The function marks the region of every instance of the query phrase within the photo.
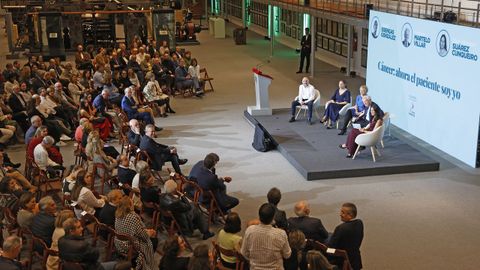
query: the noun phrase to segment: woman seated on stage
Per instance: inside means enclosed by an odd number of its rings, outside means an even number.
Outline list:
[[[331,100],[327,101],[325,105],[325,112],[323,118],[319,121],[327,125],[327,129],[332,129],[331,123],[337,121],[339,116],[339,112],[343,106],[351,102],[351,95],[350,91],[346,87],[345,82],[341,80],[339,83],[339,88],[335,92],[331,98]]]
[[[364,128],[356,129],[352,129],[348,135],[347,140],[345,144],[339,145],[339,147],[343,149],[347,149],[348,153],[346,157],[351,158],[354,154],[357,148],[357,143],[356,145],[355,140],[358,135],[368,133],[379,127],[383,124],[383,117],[384,115],[382,110],[377,106],[379,105],[372,103],[370,111],[372,117],[369,124]]]
[[[109,138],[110,132],[112,128],[112,124],[108,118],[104,117],[98,117],[96,114],[97,109],[93,107],[92,102],[92,96],[89,94],[87,97],[81,100],[80,105],[79,118],[86,118],[92,123],[94,128],[99,130],[100,136],[102,140],[106,140]]]

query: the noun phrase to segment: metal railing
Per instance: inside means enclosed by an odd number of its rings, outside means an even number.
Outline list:
[[[280,2],[287,4],[293,8],[297,7],[306,8],[311,8],[333,13],[350,16],[362,19],[366,19],[367,4],[373,5],[373,10],[375,10],[424,19],[430,19],[441,20],[446,12],[454,12],[457,16],[457,20],[453,23],[478,27],[480,26],[479,18],[480,10],[480,3],[478,3],[476,8],[463,7],[460,1],[457,5],[447,4],[442,0],[441,4],[435,3],[431,3],[431,0],[414,0],[410,1],[406,0],[312,0],[305,2],[305,0],[275,0],[270,3]]]

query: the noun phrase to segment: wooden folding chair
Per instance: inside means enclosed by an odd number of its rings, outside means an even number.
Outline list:
[[[96,246],[98,241],[105,245],[105,257],[104,261],[110,261],[111,257],[111,252],[113,244],[113,239],[112,228],[105,224],[100,222],[96,217],[92,215],[87,213],[82,218],[82,222],[85,223],[89,222],[93,222],[94,228],[93,226],[92,246]],[[106,238],[103,237],[103,234],[106,234]]]
[[[212,223],[216,222],[215,221],[215,217],[219,217],[219,221],[223,224],[225,223],[224,216],[225,218],[225,213],[221,209],[215,197],[213,192],[211,190],[205,191],[199,186],[197,182],[190,180],[185,179],[185,186],[192,186],[195,190],[194,194],[193,201],[197,206],[202,206],[198,208],[208,217],[208,222],[209,228]],[[200,199],[201,197],[203,201],[208,201],[208,203],[201,202]]]
[[[58,197],[57,193],[62,190],[62,186],[63,170],[62,170],[60,175],[52,178],[49,178],[46,171],[39,168],[35,161],[32,161],[32,167],[31,172],[32,177],[31,180],[37,184],[38,190],[41,194],[42,197],[48,195],[48,193],[52,193],[53,196]]]
[[[186,245],[189,250],[193,251],[192,247],[188,241],[186,237],[182,232],[181,228],[171,211],[165,210],[159,208],[159,217],[160,225],[164,227],[164,228],[167,232],[169,236],[176,234],[183,239]]]
[[[82,146],[80,142],[79,144],[78,142],[77,147],[74,151],[75,160],[74,165],[84,165],[86,161],[85,149]]]
[[[32,234],[32,239],[30,247],[30,258],[29,256],[30,264],[30,270],[33,263],[33,258],[35,257],[41,259],[41,262],[42,270],[47,270],[46,265],[48,257],[49,256],[59,256],[59,252],[48,248],[48,247],[44,241],[40,238]],[[38,245],[42,247],[43,251],[44,252],[40,253],[35,249],[36,245]]]
[[[211,80],[212,82],[213,78],[209,76],[207,71],[206,68],[201,68],[200,70],[200,74],[204,76],[202,76],[201,75],[200,80],[204,81],[204,92],[213,91],[214,91],[214,89]],[[206,89],[208,88],[206,87],[207,83],[209,84],[210,88]]]
[[[213,256],[214,268],[220,270],[243,270],[248,262],[243,256],[243,255],[238,252],[235,250],[231,250],[225,249],[221,247],[215,241],[211,241],[214,248],[213,251]],[[235,257],[236,259],[236,265],[235,269],[226,267],[222,264],[221,255],[227,256],[230,257]]]
[[[114,239],[116,239],[120,241],[128,242],[128,249],[126,253],[122,252],[120,252],[115,248],[116,253],[128,261],[131,261],[135,254],[134,240],[131,236],[124,234],[116,232],[113,228],[109,228],[110,233],[114,234]],[[115,246],[113,244],[112,251]]]
[[[348,256],[347,252],[345,250],[337,249],[333,249],[317,241],[309,240],[307,242],[307,246],[312,247],[313,249],[321,251],[327,258],[330,257],[336,257],[341,259],[342,261],[342,270],[352,270],[352,269]]]
[[[105,184],[108,184],[112,189],[114,185],[118,187],[119,186],[117,177],[115,174],[114,176],[110,175],[105,164],[101,163],[94,163],[93,167],[93,171],[95,175],[100,177],[100,185],[101,183],[100,190],[100,194],[104,195],[104,190]],[[93,191],[95,190],[95,186],[94,185],[95,181],[92,182],[91,190]],[[103,173],[98,174],[99,168]]]
[[[146,161],[151,169],[151,171],[154,177],[163,184],[165,183],[160,174],[161,168],[158,170],[154,170],[152,166],[153,166],[153,163],[152,158],[151,158],[146,150],[139,150],[137,151],[136,160],[134,161],[138,162],[140,160]]]

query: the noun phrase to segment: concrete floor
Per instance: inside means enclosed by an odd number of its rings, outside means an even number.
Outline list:
[[[421,144],[416,146],[429,153],[436,153],[435,158],[441,162],[440,172],[314,181],[307,181],[276,151],[265,153],[256,152],[251,146],[253,129],[243,118],[243,112],[247,106],[255,103],[251,68],[269,56],[269,42],[250,32],[246,46],[235,46],[231,37],[224,39],[214,39],[204,30],[199,36],[200,46],[187,47],[214,79],[215,92],[209,93],[202,99],[174,98],[172,106],[178,113],[165,119],[156,119],[157,123],[166,129],[160,133],[158,140],[163,143],[177,146],[180,154],[190,160],[184,169],[188,171],[195,162],[202,159],[209,151],[218,153],[221,159],[217,167],[218,174],[232,176],[233,180],[228,186],[228,191],[241,200],[240,205],[235,209],[240,215],[243,222],[256,217],[258,206],[266,200],[266,194],[271,187],[276,186],[284,193],[280,208],[285,209],[288,216],[292,216],[294,203],[305,198],[311,205],[311,215],[321,218],[327,229],[331,232],[339,222],[339,206],[346,201],[354,202],[365,225],[365,236],[361,250],[365,269],[478,269],[480,265],[479,249],[480,237],[477,232],[480,225],[480,212],[477,207],[480,202],[480,169],[472,169],[449,159],[427,145]],[[299,56],[291,49],[277,44],[271,63],[262,67],[263,71],[274,77],[270,92],[270,100],[273,108],[288,107],[292,98],[296,95],[301,76],[296,74]],[[317,61],[316,75],[310,82],[322,92],[322,103],[331,95],[340,79],[347,79],[349,88],[356,94],[358,86],[365,81],[360,78],[347,78],[332,67]],[[9,150],[15,162],[23,162],[24,146],[16,146]],[[0,37],[0,66],[4,67],[5,39]],[[68,163],[72,162],[71,155],[73,148],[71,144],[61,150]]]

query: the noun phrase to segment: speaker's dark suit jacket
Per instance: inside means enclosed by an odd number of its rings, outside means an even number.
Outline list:
[[[294,230],[296,229],[302,231],[307,239],[312,239],[324,243],[328,236],[328,232],[323,225],[320,219],[307,216],[302,217],[293,217],[288,219],[289,230]]]

